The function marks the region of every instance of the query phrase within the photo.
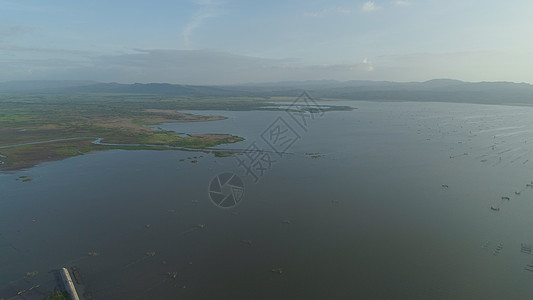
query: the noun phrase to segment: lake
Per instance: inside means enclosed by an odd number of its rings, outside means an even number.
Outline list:
[[[39,285],[31,292],[45,295],[57,285],[51,270],[75,266],[80,270],[85,289],[96,299],[330,298],[347,299],[361,298],[504,299],[533,297],[533,272],[531,250],[533,239],[533,188],[527,186],[533,179],[533,108],[525,107],[440,103],[342,101],[326,103],[330,105],[348,105],[358,109],[317,114],[302,127],[284,111],[195,111],[191,113],[227,116],[226,120],[198,123],[174,123],[157,126],[181,133],[229,133],[244,137],[245,141],[219,148],[244,149],[252,145],[270,152],[257,152],[262,163],[262,174],[245,169],[248,156],[220,157],[200,152],[112,150],[43,164],[30,169],[0,174],[0,298],[16,295],[16,291]],[[244,195],[237,206],[229,209],[217,207],[209,198],[210,182],[217,174],[234,173],[244,181]],[[273,142],[272,137],[276,131],[287,134]],[[33,181],[22,182],[19,176],[26,176]]]

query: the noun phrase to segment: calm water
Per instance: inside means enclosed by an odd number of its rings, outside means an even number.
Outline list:
[[[533,273],[524,269],[533,261],[531,254],[522,252],[522,244],[533,244],[533,189],[526,187],[533,179],[533,108],[433,103],[371,103],[354,101],[347,104],[359,109],[345,112],[330,112],[310,122],[306,133],[283,112],[200,112],[228,116],[226,120],[205,123],[167,124],[161,127],[183,133],[230,133],[246,137],[246,141],[223,147],[244,149],[254,140],[261,148],[268,149],[259,136],[277,117],[282,117],[301,136],[282,158],[271,155],[277,160],[257,183],[238,166],[234,158],[216,158],[209,154],[172,151],[108,151],[40,165],[28,170],[0,174],[0,298],[16,295],[16,290],[39,285],[32,293],[48,293],[56,284],[50,271],[63,267],[77,266],[93,299],[260,298],[464,298],[503,299],[533,297]],[[237,208],[229,210],[216,208],[208,199],[208,183],[220,172],[236,172],[245,182],[245,197]],[[32,178],[31,182],[16,181],[22,175]],[[30,271],[39,271],[36,277],[24,278]],[[312,158],[305,153],[320,153],[322,157]],[[274,268],[283,268],[282,275],[270,271]],[[177,278],[170,278],[166,272],[177,272]],[[204,229],[195,228],[196,224],[207,224]],[[88,256],[87,252],[98,252],[99,256]],[[242,240],[252,240],[251,246]],[[190,163],[197,156],[198,163]]]

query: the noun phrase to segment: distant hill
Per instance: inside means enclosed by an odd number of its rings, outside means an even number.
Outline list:
[[[139,83],[131,84],[107,83],[101,83],[92,85],[71,87],[59,90],[60,89],[49,90],[52,92],[90,93],[110,93],[133,94],[154,94],[174,96],[205,97],[236,96],[251,96],[251,93],[245,91],[241,92],[233,90],[228,90],[221,87],[212,86],[183,85],[163,83],[153,83],[143,84]]]
[[[37,80],[33,81],[16,81],[0,82],[0,93],[19,92],[41,91],[45,91],[51,89],[58,89],[65,88],[82,86],[93,85],[97,83],[96,81],[88,81],[66,80],[61,81],[51,80]]]
[[[0,83],[0,93],[38,93],[61,94],[84,94],[89,93],[144,94],[189,97],[259,97],[263,98],[276,97],[295,97],[305,90],[309,92],[314,98],[323,98],[390,101],[426,101],[501,104],[522,104],[533,105],[533,85],[524,83],[500,82],[480,82],[474,83],[448,79],[436,79],[424,82],[408,82],[404,83],[383,81],[336,81],[330,80],[263,83],[254,83],[237,85],[215,86],[187,85],[160,83],[135,84],[103,83],[87,81],[17,81]]]
[[[327,97],[345,99],[378,100],[426,101],[453,102],[495,104],[533,104],[533,85],[522,83],[498,82],[485,82],[473,83],[450,80],[433,80],[425,82],[403,83],[390,83],[350,86],[340,88],[320,89],[310,91],[316,97]]]
[[[409,82],[405,83],[382,81],[348,81],[344,82],[332,81],[309,81],[285,83],[259,84],[251,84],[229,87],[242,91],[255,92],[264,96],[270,94],[278,96],[296,96],[299,91],[306,90],[315,98],[329,98],[363,100],[398,101],[428,101],[496,104],[524,104],[533,105],[533,85],[525,83],[499,82],[480,82],[474,83],[448,79],[436,79],[424,82]]]

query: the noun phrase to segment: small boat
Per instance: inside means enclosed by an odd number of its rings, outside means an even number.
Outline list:
[[[491,206],[491,210],[495,211],[499,211],[501,209],[498,207]]]
[[[270,270],[274,273],[283,274],[283,269],[281,268],[278,268]]]
[[[506,196],[501,197],[502,200],[510,200],[510,198]]]

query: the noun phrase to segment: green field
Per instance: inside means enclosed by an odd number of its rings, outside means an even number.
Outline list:
[[[0,170],[13,170],[30,167],[41,162],[57,160],[98,151],[114,149],[139,150],[170,150],[167,146],[201,149],[218,145],[237,142],[244,139],[228,134],[203,134],[184,137],[170,131],[153,130],[143,125],[152,125],[167,122],[201,122],[224,119],[219,116],[205,116],[180,113],[179,110],[232,109],[230,110],[257,109],[265,104],[261,99],[211,99],[167,98],[159,96],[141,95],[94,95],[28,95],[24,96],[0,95],[0,147],[56,139],[79,137],[95,137],[104,138],[104,143],[123,144],[142,144],[135,146],[113,146],[92,144],[95,138],[29,145],[0,149],[0,154],[7,157],[0,157]]]

